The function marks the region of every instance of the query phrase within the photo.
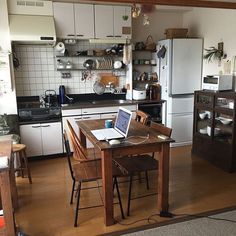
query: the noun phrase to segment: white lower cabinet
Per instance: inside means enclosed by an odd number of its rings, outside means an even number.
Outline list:
[[[27,146],[26,150],[27,156],[33,156],[48,155],[62,153],[63,151],[62,139],[62,135],[61,122],[53,122],[51,123],[30,124],[24,125],[20,125],[20,129],[21,141],[23,143]]]

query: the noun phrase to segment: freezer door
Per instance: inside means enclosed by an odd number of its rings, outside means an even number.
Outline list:
[[[175,141],[172,146],[180,146],[189,145],[192,143],[192,139],[193,119],[193,113],[184,113],[182,114],[168,114],[167,117],[167,126],[172,128],[172,136],[171,136]]]
[[[171,81],[169,89],[169,96],[175,95],[184,94],[193,94],[195,90],[199,90],[201,88],[202,66],[202,56],[203,50],[202,39],[173,39],[172,52],[172,60]]]
[[[169,99],[167,101],[167,112],[168,114],[175,113],[173,114],[189,113],[193,113],[194,103],[194,99],[193,95],[186,96],[186,95],[183,97],[173,98],[169,97]]]

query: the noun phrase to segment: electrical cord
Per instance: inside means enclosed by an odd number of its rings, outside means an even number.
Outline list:
[[[124,143],[129,143],[135,145],[141,144],[145,142],[146,142],[147,139],[149,139],[150,135],[148,132],[147,136],[131,136],[122,141]],[[135,142],[127,141],[132,138],[139,138],[144,139],[144,140],[137,142]]]
[[[171,218],[181,216],[187,216],[198,219],[199,218],[207,218],[213,220],[220,221],[224,221],[232,223],[236,223],[236,221],[228,219],[215,217],[209,216],[198,214],[178,214],[168,213],[170,219]],[[149,217],[134,221],[130,223],[122,223],[116,219],[114,220],[120,225],[127,226],[135,224],[143,221],[147,221],[150,224],[156,223],[160,223],[161,222],[154,218],[153,217],[157,216],[162,217],[162,215],[157,213],[157,214],[150,215]]]

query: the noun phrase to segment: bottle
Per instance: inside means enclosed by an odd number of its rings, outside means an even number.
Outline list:
[[[60,104],[65,104],[66,103],[65,90],[65,86],[64,85],[60,85],[59,88],[59,98]]]

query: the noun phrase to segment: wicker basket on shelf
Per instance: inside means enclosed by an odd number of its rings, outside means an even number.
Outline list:
[[[97,49],[95,50],[94,51],[96,56],[102,56],[106,55],[106,51],[101,49]]]
[[[187,36],[188,29],[186,28],[169,28],[165,30],[166,38],[166,39],[179,38],[186,38]]]

